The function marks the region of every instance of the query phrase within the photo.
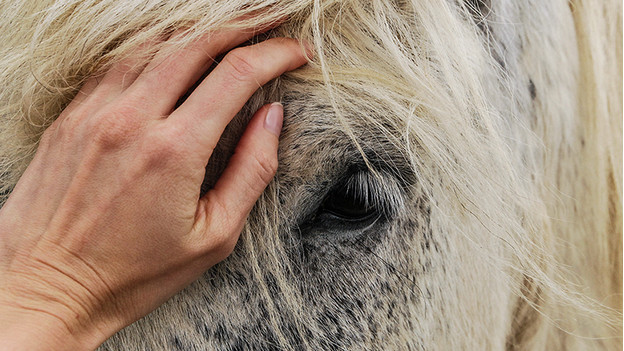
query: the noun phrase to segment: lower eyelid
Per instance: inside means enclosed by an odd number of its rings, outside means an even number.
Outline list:
[[[372,212],[363,217],[355,218],[350,218],[344,217],[332,211],[326,211],[326,214],[331,215],[329,216],[335,217],[336,220],[339,220],[345,222],[363,222],[368,220],[372,218],[373,217],[381,217],[382,214],[381,214],[376,210]]]

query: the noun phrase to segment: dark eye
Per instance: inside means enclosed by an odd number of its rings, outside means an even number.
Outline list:
[[[320,209],[324,213],[338,218],[344,221],[349,221],[353,222],[358,221],[363,221],[377,216],[378,212],[376,208],[369,203],[363,194],[359,194],[355,191],[348,191],[351,189],[345,188],[337,188],[330,192],[324,201]]]
[[[322,203],[317,214],[327,219],[338,220],[342,222],[359,223],[367,222],[378,219],[383,211],[382,201],[378,201],[379,196],[374,189],[378,188],[375,182],[367,171],[354,171],[342,181],[335,185],[328,193]]]
[[[368,169],[354,168],[344,174],[339,181],[326,191],[324,196],[313,212],[307,214],[298,226],[299,229],[303,229],[310,237],[316,237],[330,233],[361,233],[375,226],[384,225],[396,215],[397,211],[403,208],[402,192],[393,177],[381,172],[374,173]]]

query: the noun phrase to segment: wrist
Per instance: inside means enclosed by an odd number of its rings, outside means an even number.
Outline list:
[[[45,248],[46,255],[34,250],[27,256],[15,256],[0,274],[0,351],[11,350],[93,350],[125,325],[114,318],[120,317],[114,313],[106,313],[101,309],[108,304],[94,285],[88,286],[85,282],[96,281],[92,277],[85,275],[87,271],[78,260],[71,260],[72,256],[61,254],[53,246]],[[55,258],[52,264],[48,263],[48,256]]]
[[[49,301],[26,301],[22,299],[8,298],[8,294],[1,294],[0,299],[0,351],[36,350],[94,350],[111,335],[103,333],[98,329],[85,317],[71,312],[60,307],[57,302]]]
[[[2,343],[0,350],[4,351],[33,350],[68,350],[72,348],[77,350],[84,349],[77,340],[73,338],[71,329],[59,318],[46,312],[30,310],[14,307],[0,306],[0,339]]]

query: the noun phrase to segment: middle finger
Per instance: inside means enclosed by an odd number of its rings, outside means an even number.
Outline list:
[[[235,49],[229,52],[215,69],[207,76],[182,105],[173,112],[167,120],[170,125],[177,124],[187,131],[194,140],[195,149],[193,153],[207,162],[210,155],[225,127],[255,92],[263,85],[284,73],[295,69],[305,64],[312,53],[297,40],[288,38],[272,38],[254,45]]]
[[[186,34],[178,33],[173,35],[174,43],[163,48],[146,67],[129,89],[143,96],[156,112],[161,115],[169,114],[178,100],[201,76],[212,64],[218,55],[250,39],[254,36],[279,24],[275,23],[258,29],[239,29],[216,32],[205,35],[196,40],[180,51],[171,53],[175,45],[175,40]]]

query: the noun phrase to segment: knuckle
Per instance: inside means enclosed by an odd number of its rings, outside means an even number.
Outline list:
[[[221,232],[212,237],[211,244],[212,249],[211,250],[214,255],[221,260],[224,259],[232,253],[236,245],[237,241],[238,235],[230,233]]]
[[[44,138],[49,138],[49,140],[59,139],[67,142],[79,138],[83,129],[83,125],[85,118],[85,114],[80,111],[72,111],[74,112],[66,115],[61,114],[46,130],[44,134]]]
[[[52,141],[58,133],[59,131],[58,120],[51,125],[43,131],[39,140],[39,145],[42,146],[46,146],[50,145]]]
[[[102,114],[98,118],[94,118],[91,126],[92,134],[91,136],[93,141],[104,146],[119,146],[124,145],[132,141],[137,139],[139,135],[143,130],[144,124],[141,118],[137,118],[138,112],[136,108],[131,106],[123,106],[111,112]]]
[[[153,129],[152,129],[145,141],[144,146],[149,157],[160,159],[178,158],[184,155],[184,147],[185,143],[184,138],[185,131],[180,126],[174,125],[162,125]]]
[[[257,70],[255,66],[251,49],[245,47],[241,47],[232,50],[224,57],[223,62],[226,64],[233,79],[240,81],[247,81],[253,78]]]
[[[207,209],[206,215],[208,219],[206,231],[209,227],[209,234],[206,238],[205,245],[202,249],[203,254],[208,254],[218,259],[219,261],[227,257],[234,249],[238,240],[239,235],[242,229],[244,220],[235,215],[225,206],[214,197]]]
[[[276,157],[265,153],[256,153],[254,157],[256,165],[256,173],[259,179],[259,185],[262,185],[262,189],[271,182],[277,170],[278,166],[278,161]]]

